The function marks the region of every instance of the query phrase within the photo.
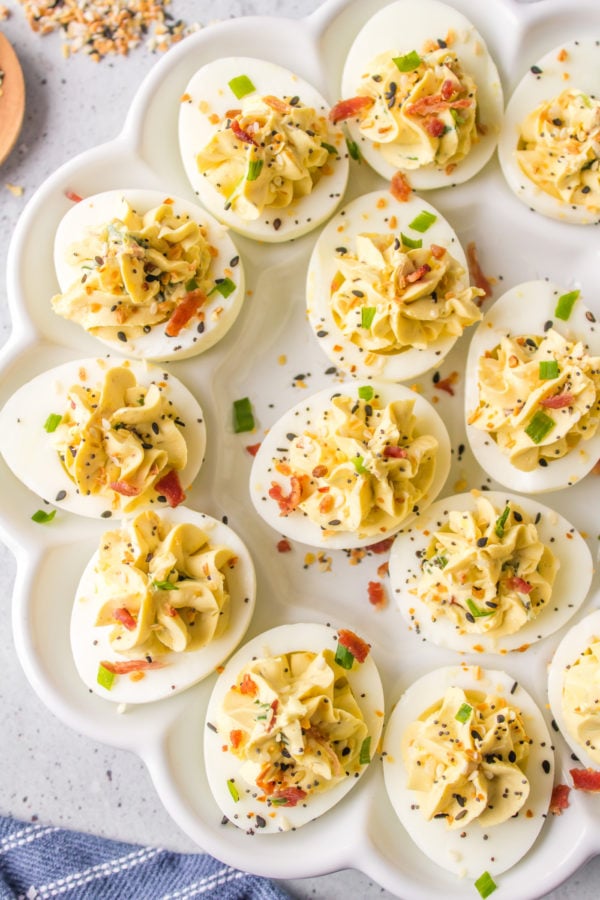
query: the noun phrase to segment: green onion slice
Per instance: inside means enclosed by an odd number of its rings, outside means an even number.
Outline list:
[[[107,690],[111,690],[115,677],[115,673],[108,670],[101,664],[99,664],[97,675],[97,683],[103,687]]]
[[[474,884],[480,895],[484,900],[494,892],[498,887],[489,873],[486,870],[475,882]]]
[[[360,456],[352,457],[352,462],[354,466],[357,473],[359,474],[363,474],[367,472],[367,469],[364,464],[364,457]]]
[[[373,386],[365,385],[358,388],[358,394],[359,398],[364,400],[368,402],[373,399],[374,393]]]
[[[455,719],[464,725],[468,721],[471,715],[472,711],[472,707],[466,703],[462,703],[455,715]]]
[[[418,249],[422,248],[422,239],[413,239],[409,237],[403,233],[400,234],[402,244],[406,246],[411,249]]]
[[[250,182],[257,180],[262,170],[264,163],[262,159],[254,159],[250,160],[246,176],[246,180]]]
[[[253,430],[255,426],[254,418],[251,405],[249,398],[246,397],[233,401],[233,420],[235,433],[248,432]]]
[[[574,305],[580,294],[580,290],[575,290],[561,295],[558,299],[554,314],[558,318],[564,321],[568,320],[571,314]]]
[[[421,233],[425,233],[437,219],[437,216],[426,210],[422,210],[409,225],[410,228]]]
[[[557,360],[545,360],[539,362],[539,376],[540,380],[547,380],[557,378],[559,374],[559,368]]]
[[[338,155],[338,152],[336,147],[326,142],[322,141],[321,143],[321,147],[327,150],[328,153],[334,155]]]
[[[373,322],[376,312],[376,307],[361,307],[361,327],[368,329],[370,328]]]
[[[236,284],[231,279],[227,278],[218,279],[213,287],[209,292],[208,296],[210,296],[216,291],[220,293],[223,298],[228,298],[236,289]]]
[[[555,422],[552,418],[542,411],[538,409],[525,429],[525,432],[535,444],[539,444],[555,426]]]
[[[363,741],[361,745],[359,758],[359,762],[361,765],[365,765],[369,764],[371,760],[370,749],[371,740],[371,736],[367,736]]]
[[[256,90],[255,86],[248,76],[244,75],[240,75],[235,77],[228,82],[229,87],[236,97],[236,98],[240,99]]]
[[[197,281],[194,277],[185,283],[185,288],[186,292],[191,292],[198,289],[199,286]]]
[[[360,163],[362,162],[360,150],[357,143],[349,139],[346,139],[346,143],[349,154],[351,158]]]
[[[62,415],[58,414],[51,413],[46,420],[44,424],[44,428],[46,432],[50,433],[54,432],[62,420]]]
[[[421,58],[417,51],[414,50],[407,54],[399,57],[392,58],[394,63],[400,72],[410,72],[415,70],[421,63]]]
[[[152,583],[153,587],[159,590],[171,591],[174,590],[179,590],[179,586],[175,583],[168,580],[160,581],[153,580]]]
[[[54,518],[56,514],[56,508],[50,512],[47,512],[43,510],[37,510],[31,517],[32,521],[38,523],[43,524],[51,522]]]
[[[500,516],[497,519],[495,525],[495,534],[501,539],[504,535],[504,530],[508,517],[510,513],[510,505],[507,505]]]
[[[464,124],[465,120],[456,109],[452,108],[451,107],[450,112],[455,124],[458,125]]]
[[[235,784],[234,779],[231,778],[227,780],[227,786],[230,794],[235,803],[239,802],[240,797],[239,792]]]
[[[342,668],[349,670],[352,668],[355,658],[349,649],[340,643],[338,641],[335,657],[335,662]]]
[[[471,613],[474,618],[485,617],[489,616],[494,614],[494,610],[485,611],[480,609],[475,603],[472,599],[467,599],[466,603]]]

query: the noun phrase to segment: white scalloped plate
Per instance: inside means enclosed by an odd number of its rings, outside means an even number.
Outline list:
[[[297,832],[254,839],[233,826],[221,826],[221,813],[211,800],[203,763],[204,716],[214,677],[174,697],[117,714],[115,706],[90,693],[77,675],[69,647],[69,618],[75,588],[105,523],[59,511],[49,526],[30,522],[42,501],[16,480],[2,462],[1,535],[17,555],[18,571],[12,607],[14,637],[19,658],[32,685],[51,710],[73,728],[103,742],[135,751],[146,761],[161,799],[181,828],[203,848],[228,863],[262,875],[293,878],[354,866],[406,900],[477,896],[472,885],[437,868],[412,845],[387,798],[380,763],[376,759],[359,785],[333,809]],[[330,367],[305,319],[304,283],[315,233],[290,244],[268,247],[237,237],[250,292],[235,324],[221,342],[196,359],[172,363],[173,373],[201,398],[207,426],[207,460],[188,495],[188,506],[227,520],[248,546],[257,568],[258,596],[250,637],[276,624],[308,620],[353,628],[372,643],[389,710],[412,681],[433,668],[457,663],[456,653],[422,642],[407,626],[393,603],[377,611],[368,603],[367,582],[381,580],[377,570],[388,556],[369,552],[362,559],[335,549],[314,560],[297,544],[287,553],[277,553],[278,535],[256,515],[247,492],[251,458],[245,447],[258,442],[283,411],[310,393],[343,381]],[[345,55],[362,23],[385,3],[381,0],[329,0],[304,21],[257,18],[231,20],[201,31],[170,50],[142,83],[119,138],[76,157],[50,177],[30,201],[17,226],[9,251],[8,286],[14,332],[1,358],[0,404],[26,381],[55,364],[99,353],[95,339],[65,328],[48,303],[56,288],[52,257],[53,232],[69,205],[65,189],[85,196],[102,190],[147,187],[194,199],[177,152],[178,103],[191,76],[203,63],[225,55],[252,53],[295,70],[335,102]],[[427,197],[453,225],[463,246],[476,239],[483,271],[498,282],[495,296],[523,281],[544,277],[578,287],[593,304],[597,277],[597,231],[546,219],[527,210],[507,187],[495,158],[469,183],[428,193]],[[484,36],[497,63],[507,98],[529,66],[559,42],[593,30],[598,24],[598,0],[547,0],[522,7],[513,0],[452,0]],[[533,898],[550,891],[600,848],[600,798],[572,791],[570,808],[559,818],[549,818],[530,853],[500,878],[494,897]],[[494,488],[466,447],[462,394],[468,336],[462,336],[441,368],[441,379],[458,371],[454,397],[435,387],[430,374],[419,377],[420,389],[436,405],[450,432],[454,458],[446,494],[473,487]],[[543,498],[589,537],[596,558],[599,481],[591,474],[573,487]],[[546,716],[546,667],[564,629],[523,652],[506,655],[502,667],[530,692]],[[253,434],[235,435],[231,419],[232,400],[250,397],[258,426]],[[386,187],[367,166],[353,165],[347,201],[360,193]],[[558,778],[564,778],[569,765],[568,748],[556,733]],[[600,605],[597,579],[578,617]],[[484,657],[464,655],[465,661],[485,664]]]

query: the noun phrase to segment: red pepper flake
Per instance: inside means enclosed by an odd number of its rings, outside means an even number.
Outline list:
[[[561,815],[563,811],[569,807],[569,801],[570,787],[565,784],[556,784],[553,789],[550,802],[549,811],[554,815]]]
[[[246,131],[242,129],[237,119],[234,119],[231,123],[231,129],[237,138],[244,143],[248,143],[257,146],[256,142],[252,136]]]
[[[163,668],[165,664],[159,661],[150,661],[146,659],[140,659],[138,660],[116,661],[101,661],[100,665],[108,671],[114,674],[126,674],[146,670]]]
[[[240,684],[240,692],[245,695],[251,696],[255,696],[258,692],[258,686],[251,677],[251,676],[246,673],[243,678]]]
[[[338,632],[338,637],[339,643],[347,649],[355,658],[359,663],[363,663],[370,651],[370,645],[350,630],[341,628]]]
[[[552,396],[546,397],[539,401],[541,407],[551,409],[561,409],[572,405],[575,400],[574,396],[568,392],[563,392]]]
[[[180,332],[198,312],[202,305],[206,302],[207,298],[203,291],[196,289],[186,294],[173,311],[165,329],[166,336],[173,337],[178,336]]]
[[[184,501],[186,496],[181,486],[177,472],[171,469],[168,473],[155,483],[154,487],[158,494],[165,496],[170,507],[174,508]]]
[[[254,457],[257,453],[261,445],[261,442],[259,442],[251,445],[247,445],[245,449],[250,455]]]
[[[390,191],[393,197],[400,202],[404,202],[408,201],[412,193],[412,189],[406,177],[402,172],[398,171],[394,175],[391,180],[390,187]]]
[[[479,306],[488,297],[492,295],[492,287],[490,281],[483,273],[478,260],[477,250],[475,242],[471,242],[467,244],[466,253],[471,282],[478,288],[484,292],[484,296],[479,298],[477,302]]]
[[[453,371],[446,378],[434,380],[434,387],[439,390],[446,392],[451,396],[455,396],[454,386],[457,382],[459,378],[459,374],[458,371]]]
[[[121,480],[120,481],[110,482],[109,487],[114,491],[124,496],[137,496],[140,492],[140,488],[125,481]]]
[[[277,548],[278,552],[283,553],[289,552],[293,549],[290,543],[287,539],[281,539],[277,544]]]
[[[381,608],[386,605],[387,600],[384,587],[382,583],[378,581],[370,581],[368,584],[368,597],[370,604],[376,607]]]
[[[590,792],[600,792],[600,771],[589,768],[583,769],[577,768],[569,770],[573,781],[573,785],[575,789]]]
[[[370,108],[374,102],[372,98],[364,96],[357,96],[357,97],[341,100],[332,107],[329,114],[330,121],[335,124],[340,121],[356,116]]]
[[[136,627],[136,621],[131,614],[126,608],[118,608],[113,611],[113,618],[124,626],[128,630],[133,631]]]
[[[66,189],[64,193],[66,198],[71,201],[75,203],[82,202],[83,198],[76,192],[69,189]]]
[[[369,551],[377,554],[381,554],[387,552],[391,547],[394,541],[394,537],[390,537],[382,540],[371,545],[366,548]]]
[[[240,745],[243,737],[243,732],[239,729],[232,729],[229,736],[230,743],[233,749],[237,749]]]

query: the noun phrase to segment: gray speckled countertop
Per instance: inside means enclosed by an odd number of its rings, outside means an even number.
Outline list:
[[[127,841],[160,844],[187,851],[198,849],[175,825],[160,804],[143,764],[134,755],[98,744],[70,730],[46,710],[24,677],[8,631],[0,644],[0,698],[3,721],[1,732],[0,812],[24,819],[88,831]],[[32,33],[17,2],[7,2],[11,15],[0,26],[19,54],[25,74],[28,104],[24,126],[15,150],[0,168],[0,268],[4,274],[7,247],[14,225],[25,204],[45,178],[70,157],[118,134],[133,94],[157,57],[146,49],[137,49],[127,58],[107,58],[97,66],[81,54],[66,60],[61,56],[59,36],[41,37]],[[222,18],[261,13],[295,17],[309,13],[319,5],[319,0],[221,0],[220,4],[189,0],[173,0],[172,14],[207,25],[216,13]],[[356,871],[345,871],[317,878],[284,882],[292,895],[299,898],[388,897],[393,896]],[[597,897],[600,880],[600,859],[593,860],[560,888],[548,896],[558,900],[590,900]],[[7,622],[16,564],[10,552],[0,544],[0,592]],[[4,344],[10,332],[4,276],[0,281],[0,342]],[[8,183],[24,187],[23,196],[15,196],[4,186]]]

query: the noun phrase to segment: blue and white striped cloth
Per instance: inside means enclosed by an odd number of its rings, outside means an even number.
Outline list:
[[[268,880],[247,874],[228,866],[205,854],[180,854],[160,848],[146,847],[109,840],[60,828],[27,823],[0,816],[0,900],[45,900],[62,897],[66,900],[190,900],[197,897],[211,897],[220,900],[287,900],[288,895]]]

